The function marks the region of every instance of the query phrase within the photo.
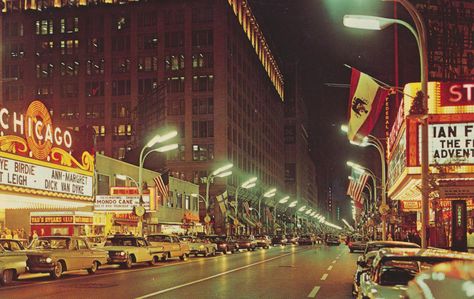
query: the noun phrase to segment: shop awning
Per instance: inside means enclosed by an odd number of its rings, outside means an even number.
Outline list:
[[[0,192],[0,207],[6,209],[67,209],[89,207],[93,207],[93,202],[84,201],[71,199],[49,198],[42,196],[30,195],[19,193]]]

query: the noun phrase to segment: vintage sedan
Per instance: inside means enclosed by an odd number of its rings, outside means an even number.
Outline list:
[[[305,235],[303,235],[299,237],[298,242],[299,245],[314,245],[316,243],[316,239],[313,235],[309,234]]]
[[[283,246],[287,245],[288,241],[288,239],[283,235],[276,235],[271,238],[271,244],[274,246],[279,245]]]
[[[326,238],[325,242],[327,246],[332,245],[339,246],[341,244],[340,240],[338,236],[331,235],[327,235]]]
[[[249,237],[242,236],[237,239],[237,241],[239,246],[239,250],[243,249],[241,250],[255,251],[257,247],[257,243],[256,240],[252,239]]]
[[[164,246],[154,246],[144,238],[131,235],[126,235],[116,234],[107,238],[104,248],[108,253],[108,264],[119,264],[122,268],[131,269],[134,263],[142,263],[146,262],[150,265],[154,265],[159,261],[164,259]]]
[[[32,242],[27,253],[27,268],[29,272],[36,273],[49,273],[52,278],[57,279],[61,277],[65,271],[86,269],[90,275],[95,273],[101,264],[107,264],[107,252],[102,250],[94,249],[90,248],[85,238],[80,237],[62,236],[50,236],[46,237],[40,237]]]
[[[209,256],[215,256],[217,251],[217,244],[213,243],[212,243],[207,239],[203,237],[204,238],[191,238],[189,242],[190,253],[194,255],[194,256],[198,256],[200,254],[206,257]]]
[[[27,257],[21,242],[15,240],[7,239],[0,239],[0,285],[8,285],[14,280],[18,278],[18,276],[26,271],[26,263]],[[5,244],[6,248],[2,246]]]
[[[238,245],[236,241],[230,237],[213,235],[212,235],[204,237],[207,239],[212,243],[215,243],[217,246],[217,252],[221,252],[226,255],[228,251],[229,252],[234,253],[238,251]]]
[[[351,253],[352,253],[355,251],[364,251],[366,247],[366,245],[369,240],[367,237],[357,236],[348,236],[349,239],[347,244]]]
[[[178,236],[167,234],[160,234],[151,234],[146,237],[147,241],[153,246],[163,247],[163,254],[162,261],[165,261],[171,258],[178,258],[182,260],[187,260],[190,254],[190,247],[188,242],[180,240]]]
[[[408,282],[414,278],[420,271],[428,269],[437,264],[450,261],[474,261],[474,255],[465,253],[459,253],[447,250],[435,249],[395,248],[388,248],[379,250],[373,262],[371,269],[361,275],[358,298],[401,298],[406,290]]]
[[[267,249],[269,248],[271,244],[271,240],[269,236],[265,235],[259,235],[255,236],[255,238],[257,247],[265,249]]]

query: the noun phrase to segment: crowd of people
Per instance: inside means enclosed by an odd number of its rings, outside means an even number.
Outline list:
[[[0,238],[9,239],[26,239],[28,236],[24,229],[23,228],[19,229],[13,229],[5,228],[1,231]]]

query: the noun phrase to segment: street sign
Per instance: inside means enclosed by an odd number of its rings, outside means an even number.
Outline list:
[[[205,223],[210,223],[210,219],[211,220],[209,216],[210,215],[206,215],[204,218]]]
[[[237,220],[235,217],[233,221],[234,225],[238,226],[239,224],[238,218]]]
[[[386,204],[381,204],[379,208],[379,210],[380,214],[384,215],[388,215],[386,214],[388,213],[390,209],[388,205]]]

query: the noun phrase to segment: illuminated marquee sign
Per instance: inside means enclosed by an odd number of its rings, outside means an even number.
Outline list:
[[[474,82],[468,83],[456,83],[443,82],[441,85],[441,97],[440,106],[457,106],[474,105]]]
[[[74,223],[74,217],[72,216],[31,216],[30,219],[31,224],[56,224],[61,223],[66,224],[70,224]]]
[[[113,195],[113,196],[104,195],[102,196],[97,196],[94,205],[94,209],[97,211],[132,211],[134,207],[139,205],[140,196],[117,196]],[[150,209],[150,195],[143,195],[142,197],[143,201],[143,205],[148,212]]]
[[[94,157],[87,151],[83,152],[78,159],[71,154],[73,147],[73,134],[68,130],[64,130],[53,125],[49,111],[41,101],[33,101],[28,107],[25,114],[10,111],[6,108],[0,108],[0,189],[3,190],[77,199],[92,200],[92,194],[94,166]]]
[[[474,164],[474,122],[467,123],[429,124],[429,146],[430,150],[429,159],[429,164]]]

